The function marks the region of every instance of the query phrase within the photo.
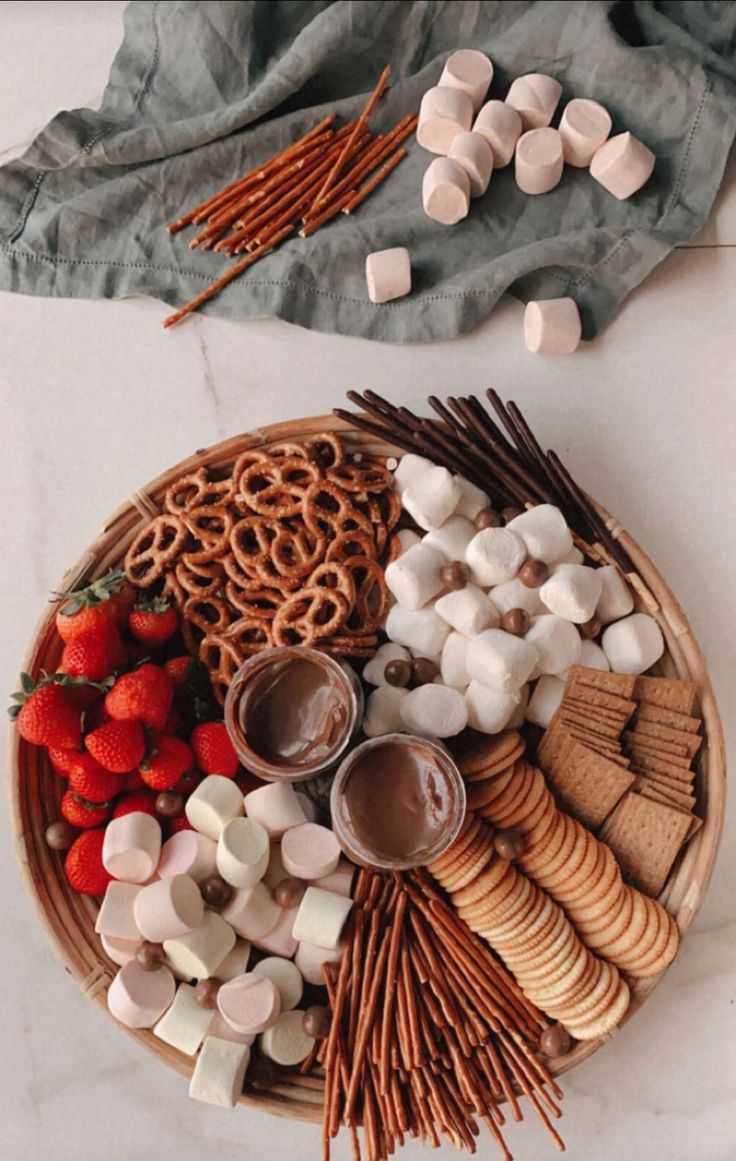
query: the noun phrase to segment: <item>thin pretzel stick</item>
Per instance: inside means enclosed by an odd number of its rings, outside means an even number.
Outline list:
[[[340,194],[348,190],[384,160],[387,155],[413,131],[418,120],[415,114],[409,113],[388,134],[378,136],[362,154],[354,158],[355,163],[344,176],[329,192],[331,202]],[[319,213],[319,207],[325,204],[328,198],[323,198],[313,204],[305,218],[305,223]]]
[[[380,1049],[379,1090],[381,1094],[386,1094],[389,1088],[390,1044],[394,1030],[392,1021],[395,999],[397,970],[404,925],[404,915],[407,903],[407,895],[402,891],[399,895],[392,922],[387,969],[387,980],[382,1013],[383,1022]]]
[[[390,72],[390,66],[386,66],[378,80],[374,89],[357,121],[355,128],[346,142],[344,147],[327,177],[315,201],[315,205],[319,204],[333,184],[335,179],[340,172],[345,161],[351,154],[359,128],[366,123],[385,90]]]
[[[357,1099],[364,1059],[367,1048],[371,1022],[375,1013],[380,988],[383,982],[383,977],[389,949],[389,941],[384,939],[377,957],[375,971],[373,975],[365,1009],[360,1015],[360,1019],[357,1035],[355,1051],[353,1056],[351,1077],[345,1107],[344,1117],[348,1118],[353,1115]]]
[[[362,186],[343,208],[344,213],[351,214],[386,178],[407,154],[405,149],[400,148],[366,184]]]

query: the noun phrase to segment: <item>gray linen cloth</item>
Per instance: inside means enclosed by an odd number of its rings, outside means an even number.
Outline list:
[[[344,120],[357,116],[385,63],[391,64],[391,87],[375,113],[374,128],[382,131],[419,106],[423,92],[438,81],[445,58],[461,45],[481,49],[495,62],[490,96],[504,98],[512,78],[530,71],[549,73],[562,82],[565,100],[585,96],[600,100],[612,114],[615,132],[630,130],[654,150],[658,162],[649,183],[628,201],[618,202],[584,171],[566,167],[560,186],[545,196],[528,198],[515,187],[513,165],[494,174],[487,195],[473,202],[468,218],[450,229],[427,219],[421,207],[421,176],[432,157],[411,140],[408,157],[354,215],[340,217],[307,239],[291,238],[206,305],[206,312],[232,318],[271,314],[316,329],[395,341],[443,339],[468,331],[486,318],[505,290],[523,299],[571,294],[580,305],[586,338],[598,333],[625,297],[672,249],[698,231],[712,206],[736,129],[736,4],[705,2],[474,2],[415,0],[196,2],[137,0],[126,9],[124,41],[113,63],[100,110],[62,112],[41,132],[23,158],[0,168],[0,288],[27,294],[90,298],[148,294],[176,306],[198,293],[226,268],[222,255],[188,250],[189,231],[170,237],[164,224],[289,143],[334,109]],[[414,289],[405,299],[374,307],[367,298],[363,266],[367,252],[399,245],[409,247]]]

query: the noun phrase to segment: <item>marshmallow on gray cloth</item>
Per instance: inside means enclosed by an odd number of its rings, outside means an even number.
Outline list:
[[[451,54],[446,61],[438,85],[461,90],[470,98],[474,112],[479,109],[490,86],[493,75],[493,64],[486,55],[474,49],[461,49]]]
[[[502,168],[508,165],[513,157],[518,140],[522,132],[522,121],[517,111],[510,105],[498,100],[490,100],[479,111],[473,126],[473,131],[483,136],[492,149],[494,168]]]
[[[426,531],[438,528],[452,515],[460,497],[460,489],[454,478],[446,468],[439,466],[434,466],[422,473],[408,487],[402,497],[403,505],[416,524]]]
[[[448,592],[437,600],[434,607],[438,614],[459,633],[467,637],[473,637],[486,629],[498,626],[500,618],[496,607],[482,589],[472,583],[462,588]]]
[[[523,609],[530,617],[545,611],[539,593],[539,589],[525,585],[517,577],[491,589],[488,595],[493,604],[501,615],[513,609]]]
[[[601,644],[613,672],[624,674],[641,674],[651,667],[663,654],[665,646],[663,634],[657,622],[649,614],[635,613],[607,626],[603,634]]]
[[[597,574],[602,584],[602,591],[596,610],[596,614],[604,625],[628,615],[634,608],[634,599],[628,585],[616,565],[607,565],[597,569]]]
[[[454,139],[448,153],[448,158],[457,162],[464,169],[468,176],[470,184],[470,196],[475,199],[486,192],[491,178],[493,167],[493,154],[490,146],[483,136],[472,131],[458,134]]]
[[[655,155],[640,141],[629,132],[625,132],[609,139],[596,151],[590,164],[590,174],[619,200],[624,200],[635,194],[649,179],[655,166]]]
[[[452,515],[440,527],[427,533],[422,542],[441,553],[446,561],[464,561],[467,547],[477,532],[470,520],[458,515]]]
[[[603,144],[609,136],[612,124],[610,116],[605,108],[596,101],[584,98],[574,98],[566,105],[559,124],[559,130],[563,145],[564,159],[567,164],[580,168],[589,166],[594,154]]]
[[[415,545],[386,567],[384,575],[387,587],[399,604],[411,610],[417,610],[424,606],[445,587],[441,575],[445,562],[445,555],[426,541],[418,545]]]
[[[534,679],[545,674],[558,674],[577,662],[581,647],[581,639],[574,625],[569,621],[550,613],[532,617],[525,641],[535,648],[538,658],[537,663],[531,675]]]
[[[467,711],[463,695],[456,690],[439,684],[425,684],[411,690],[401,704],[401,714],[405,729],[420,736],[445,738],[455,736],[461,732],[467,724]]]
[[[525,545],[518,535],[510,528],[498,527],[484,529],[478,532],[470,542],[466,551],[465,560],[471,571],[471,577],[474,583],[483,586],[492,586],[501,584],[514,578],[526,558],[527,552]]]
[[[564,693],[565,683],[557,677],[550,675],[543,675],[537,682],[528,704],[525,718],[532,723],[544,729],[549,726],[554,715],[561,704]]]
[[[498,733],[508,726],[521,700],[519,693],[498,693],[476,680],[471,680],[465,692],[465,698],[469,727],[490,735]]]
[[[528,195],[539,195],[549,192],[556,187],[560,180],[563,170],[563,155],[562,142],[558,131],[550,128],[540,128],[530,130],[522,135],[517,144],[515,158],[515,176],[518,187]]]
[[[560,562],[569,552],[573,546],[573,539],[562,512],[556,506],[549,504],[540,504],[524,512],[510,521],[507,528],[517,534],[524,542],[528,555],[549,565]]]
[[[403,502],[403,494],[407,488],[428,471],[435,466],[429,459],[412,453],[406,453],[401,458],[393,474],[394,486]]]
[[[463,517],[472,522],[480,511],[490,504],[489,497],[478,487],[463,477],[456,475],[455,480],[460,492],[460,497],[455,510],[455,516]]]
[[[500,629],[489,629],[477,636],[469,645],[466,657],[466,666],[471,677],[498,693],[516,694],[529,679],[538,662],[537,649],[525,639],[511,635]]]
[[[405,247],[395,247],[367,254],[365,268],[368,292],[371,302],[378,304],[384,303],[406,295],[411,291],[411,267],[409,253]]]
[[[388,642],[380,646],[364,667],[362,675],[364,680],[369,684],[376,686],[383,686],[388,684],[385,677],[385,670],[388,663],[395,660],[410,660],[409,651],[401,645],[393,642]]]
[[[453,225],[467,216],[469,208],[470,192],[470,180],[465,170],[458,162],[442,156],[434,160],[427,169],[423,178],[422,195],[424,212],[427,216],[444,225]]]
[[[470,129],[474,110],[470,97],[460,89],[447,86],[436,86],[426,91],[421,100],[417,130],[417,141],[422,147],[435,154],[446,155],[455,136],[459,133]]]
[[[572,298],[567,297],[553,299],[530,301],[525,308],[524,321],[524,338],[527,349],[533,354],[569,354],[576,350],[581,340],[582,328],[578,307]]]
[[[471,639],[457,632],[452,632],[448,637],[443,648],[440,665],[441,678],[446,686],[462,691],[466,689],[470,681],[470,677],[467,671],[466,662],[467,649]]]
[[[583,565],[562,563],[555,566],[549,579],[540,587],[539,594],[543,603],[550,612],[576,624],[582,624],[593,617],[602,589],[602,584],[597,570]]]
[[[401,706],[409,691],[405,688],[385,684],[377,687],[368,697],[366,701],[362,727],[363,731],[367,737],[376,737],[391,733],[403,731],[404,727],[401,715]]]
[[[432,657],[439,655],[451,627],[438,615],[433,605],[427,605],[416,611],[407,609],[396,603],[389,611],[385,625],[386,634],[391,640],[416,652],[419,656]]]
[[[506,97],[506,103],[519,113],[524,131],[549,126],[562,92],[562,85],[555,79],[543,74],[528,74],[517,78],[513,81]]]

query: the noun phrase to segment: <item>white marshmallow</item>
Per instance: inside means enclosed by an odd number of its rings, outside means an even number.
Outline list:
[[[427,216],[444,225],[453,225],[467,216],[469,210],[470,190],[470,180],[464,168],[456,161],[443,157],[434,159],[424,174],[422,189],[422,199],[424,212]]]
[[[303,1029],[302,1023],[304,1014],[302,1011],[288,1011],[282,1013],[274,1024],[259,1036],[259,1045],[264,1055],[283,1067],[292,1067],[302,1062],[310,1053],[314,1044],[314,1038],[310,1037]]]
[[[448,158],[457,162],[467,173],[470,185],[470,198],[482,196],[487,190],[493,170],[493,154],[490,146],[481,134],[470,131],[458,134],[453,140],[448,153]]]
[[[353,878],[356,870],[355,865],[345,859],[341,858],[335,870],[326,876],[310,881],[311,885],[348,897],[351,896]]]
[[[249,942],[238,938],[234,946],[217,966],[215,972],[216,977],[223,982],[227,982],[239,975],[244,974],[247,970],[251,952],[251,946]]]
[[[411,611],[397,604],[390,609],[385,624],[385,631],[392,640],[424,656],[432,657],[440,654],[451,627],[437,614],[433,605],[428,605],[416,611]]]
[[[170,878],[161,879],[141,888],[134,903],[135,921],[143,937],[151,942],[160,943],[193,930],[201,924],[204,916],[204,904],[198,886],[189,875],[177,875]]]
[[[482,633],[471,642],[466,655],[467,668],[471,677],[487,686],[496,693],[516,694],[529,679],[538,661],[537,651],[529,641],[509,634],[500,629],[490,629]]]
[[[130,1028],[150,1028],[157,1022],[173,1000],[176,986],[172,973],[166,965],[152,971],[144,970],[135,959],[120,968],[107,990],[108,1008],[116,1020]]]
[[[556,355],[573,353],[581,342],[582,328],[578,307],[572,298],[566,297],[553,299],[530,301],[525,308],[524,321],[524,339],[526,347],[531,353]]]
[[[411,292],[411,266],[408,250],[402,246],[369,253],[366,258],[365,269],[368,294],[371,302],[378,304],[387,302],[406,295]]]
[[[526,557],[527,551],[523,541],[511,528],[498,527],[484,529],[476,533],[468,545],[465,557],[466,562],[471,571],[471,578],[475,584],[483,586],[495,586],[511,580],[515,577]]]
[[[455,517],[463,517],[472,522],[481,510],[491,505],[489,497],[479,488],[464,477],[456,476],[455,480],[460,490],[460,497],[455,510]]]
[[[268,783],[246,794],[244,802],[247,819],[256,822],[270,839],[280,839],[285,831],[306,821],[303,807],[291,783]],[[242,883],[234,885],[246,886],[251,884]]]
[[[161,849],[161,828],[159,822],[146,813],[136,811],[112,820],[107,825],[103,842],[102,861],[105,868],[114,878],[142,885],[153,876],[158,863]]]
[[[530,686],[527,682],[518,693],[519,701],[507,723],[507,728],[512,729],[518,729],[522,726],[526,719],[526,715],[530,694]]]
[[[218,841],[217,850],[217,866],[220,877],[233,886],[240,888],[250,887],[261,881],[269,862],[270,848],[269,835],[265,828],[253,818],[238,818],[230,819],[223,828]],[[303,818],[300,808],[299,815]]]
[[[281,881],[288,877],[288,873],[284,867],[281,857],[281,852],[280,843],[273,842],[271,846],[268,865],[262,881],[265,885],[274,891]]]
[[[568,554],[563,559],[560,563],[582,564],[586,561],[583,553],[574,543],[573,546]]]
[[[446,154],[456,134],[470,129],[473,115],[473,104],[467,94],[459,89],[445,86],[437,86],[426,91],[421,100],[417,133],[417,141],[422,147],[435,154]]]
[[[401,706],[408,693],[406,688],[384,685],[379,687],[370,694],[366,701],[362,727],[363,731],[367,737],[378,737],[389,733],[400,732],[404,729],[401,714]]]
[[[267,977],[273,982],[280,994],[281,1012],[285,1012],[297,1007],[301,1000],[303,992],[303,978],[299,970],[290,959],[278,956],[271,956],[265,958],[254,965],[253,972]]]
[[[456,736],[467,726],[467,710],[462,694],[455,689],[436,684],[425,684],[410,691],[401,706],[401,713],[405,728],[411,733],[426,737],[437,737],[442,738]]]
[[[233,927],[234,931],[243,938],[254,942],[266,935],[274,928],[280,917],[281,911],[269,889],[261,881],[252,886],[237,890],[222,911],[222,918]]]
[[[141,885],[113,880],[108,885],[95,924],[95,931],[112,939],[130,941],[140,941],[141,934],[134,917],[134,906],[136,898],[141,889]]]
[[[467,649],[470,642],[469,638],[457,632],[452,632],[448,637],[443,648],[440,668],[442,680],[446,686],[462,691],[466,689],[470,681],[470,677],[467,671],[466,662]]]
[[[240,1033],[235,1031],[223,1018],[219,1012],[215,1010],[212,1014],[212,1019],[209,1027],[208,1036],[230,1041],[236,1044],[247,1045],[249,1048],[255,1041],[256,1037],[256,1033]]]
[[[479,109],[491,83],[493,75],[493,64],[486,55],[474,49],[461,49],[451,54],[445,63],[438,85],[462,90],[470,98],[474,112]]]
[[[220,1014],[235,1031],[246,1034],[259,1033],[276,1021],[280,1013],[280,993],[275,983],[267,976],[251,972],[237,977],[221,987],[217,994],[217,1007]]]
[[[607,626],[603,634],[601,644],[613,672],[625,674],[640,674],[650,668],[663,654],[665,647],[664,637],[658,623],[649,614],[635,613]]]
[[[555,675],[564,671],[577,662],[580,654],[581,640],[575,627],[572,623],[553,614],[542,614],[531,618],[530,627],[524,640],[533,646],[538,655],[538,661],[531,675],[532,679],[545,674]]]
[[[602,583],[602,592],[596,610],[596,614],[604,625],[628,615],[634,608],[634,600],[630,589],[618,568],[614,565],[607,565],[596,570]]]
[[[387,587],[401,606],[415,611],[426,604],[444,588],[441,573],[445,560],[443,553],[424,542],[411,548],[386,567],[384,575]]]
[[[189,1087],[189,1096],[193,1099],[218,1106],[229,1108],[235,1107],[242,1092],[244,1079],[250,1061],[250,1050],[247,1045],[235,1043],[213,1036],[207,1036],[195,1064]]]
[[[410,660],[410,655],[408,650],[402,646],[393,642],[388,642],[378,648],[376,652],[363,668],[362,678],[369,684],[376,686],[383,686],[387,684],[385,678],[385,669],[388,663],[395,660]]]
[[[286,832],[282,839],[281,850],[282,861],[289,874],[299,879],[308,880],[319,878],[331,874],[337,867],[341,852],[338,842],[332,830],[327,827],[314,823],[305,823]]]
[[[421,539],[418,534],[411,529],[404,528],[399,530],[395,535],[395,538],[398,542],[400,549],[399,555],[415,545],[420,543]]]
[[[187,874],[200,884],[217,873],[216,858],[216,842],[195,830],[184,830],[174,834],[163,844],[157,871],[160,878],[169,878],[179,874]]]
[[[655,166],[655,154],[629,132],[625,132],[609,139],[596,151],[590,164],[590,174],[619,200],[624,200],[635,194],[649,179]]]
[[[214,1015],[214,1010],[204,1008],[198,1004],[195,998],[195,988],[185,983],[180,983],[178,987],[172,1004],[153,1029],[153,1035],[187,1055],[194,1056],[206,1036]]]
[[[596,101],[584,98],[577,98],[569,101],[564,110],[559,125],[559,131],[562,139],[565,162],[575,167],[588,167],[595,153],[603,144],[610,134],[612,123],[611,118],[606,109]]]
[[[318,812],[317,803],[304,791],[295,790],[295,796],[301,808],[304,820],[309,822],[316,821]]]
[[[567,554],[573,546],[572,536],[561,510],[552,504],[540,504],[528,510],[511,520],[507,527],[516,533],[524,542],[528,555],[549,565],[560,562]]]
[[[293,936],[293,926],[298,909],[297,907],[281,909],[279,918],[271,931],[254,941],[255,945],[258,949],[289,960],[296,951],[298,945],[296,940]]]
[[[473,126],[473,131],[483,136],[492,148],[494,168],[502,168],[508,165],[513,157],[517,142],[522,132],[522,122],[518,112],[510,105],[498,100],[489,100],[479,111]]]
[[[185,806],[186,817],[194,829],[202,833],[211,839],[217,841],[226,823],[244,813],[243,797],[233,780],[217,775],[209,775],[199,784],[187,800]]]
[[[465,698],[469,727],[487,734],[495,734],[506,728],[520,701],[520,695],[516,693],[498,693],[476,680],[472,680],[465,691]]]
[[[232,926],[214,911],[205,910],[203,920],[199,927],[192,931],[164,942],[164,951],[172,969],[187,979],[204,979],[215,975],[216,969],[235,945],[236,937]]]
[[[550,675],[546,675],[539,678],[528,704],[526,715],[527,720],[540,727],[545,729],[549,726],[554,715],[561,704],[564,693],[565,684],[563,680]]]
[[[443,561],[464,561],[467,547],[475,534],[475,529],[471,521],[461,516],[453,515],[448,518],[440,527],[427,533],[423,539],[423,543],[442,554]]]
[[[515,577],[514,579],[489,589],[489,598],[501,616],[512,609],[522,609],[531,616],[544,611],[544,607],[539,596],[539,588],[532,588],[525,585]]]
[[[128,940],[100,933],[100,941],[103,949],[112,962],[121,967],[135,959],[140,942],[140,936],[134,940]]]
[[[513,81],[506,98],[506,103],[518,111],[524,130],[531,130],[548,126],[553,116],[562,92],[562,87],[558,81],[544,74],[528,74],[517,78]]]
[[[428,459],[412,453],[406,453],[401,458],[393,474],[394,487],[402,498],[405,490],[435,465]]]
[[[460,489],[455,479],[445,467],[434,466],[421,474],[405,491],[402,498],[402,504],[417,524],[426,531],[438,528],[452,515],[460,497]]]
[[[518,187],[528,195],[538,195],[546,193],[555,188],[561,179],[563,168],[563,152],[561,139],[558,131],[550,128],[536,128],[522,134],[517,144],[515,158],[515,177]]]
[[[573,623],[582,624],[593,617],[602,589],[602,584],[598,570],[583,565],[562,563],[555,566],[550,577],[540,588],[539,593],[541,600],[549,611]]]
[[[583,666],[602,671],[607,671],[611,669],[607,658],[603,650],[598,644],[591,640],[583,640],[581,643],[581,650],[575,665]]]
[[[472,638],[484,630],[498,625],[500,619],[498,609],[481,588],[473,584],[469,584],[462,588],[449,592],[437,600],[434,607],[437,613],[459,634]]]
[[[352,907],[352,899],[309,885],[300,903],[293,930],[294,938],[301,942],[311,943],[323,948],[336,949],[339,943],[343,927]]]
[[[316,986],[324,986],[324,980],[322,972],[322,963],[340,963],[344,949],[344,944],[338,944],[334,949],[327,949],[311,943],[304,941],[299,943],[295,956],[294,961],[306,982]]]

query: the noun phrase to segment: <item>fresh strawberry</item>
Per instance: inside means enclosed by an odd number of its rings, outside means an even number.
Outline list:
[[[62,778],[69,778],[76,765],[77,760],[82,752],[76,749],[69,749],[54,747],[48,749],[48,756],[51,764],[55,772]]]
[[[130,607],[135,603],[136,592],[120,570],[112,570],[83,589],[58,593],[57,597],[65,602],[57,614],[56,619],[57,630],[64,641],[68,642],[81,633],[96,628],[103,618],[121,627],[125,625]]]
[[[37,683],[25,672],[21,677],[22,691],[13,695],[13,699],[16,703],[9,711],[11,717],[17,721],[19,733],[26,741],[38,745],[57,748],[76,748],[81,742],[81,723],[79,707],[75,703],[70,691],[52,677],[43,679]]]
[[[107,802],[116,797],[122,789],[123,779],[119,773],[114,773],[103,767],[89,751],[77,753],[77,761],[70,767],[69,789],[89,802],[102,803]]]
[[[170,659],[164,663],[163,667],[175,686],[181,686],[185,684],[189,674],[193,661],[192,657],[188,655],[182,655]]]
[[[134,812],[142,812],[157,818],[155,807],[156,794],[149,790],[139,790],[124,795],[116,802],[112,812],[112,818],[115,819]]]
[[[181,794],[186,800],[202,780],[202,775],[194,768],[187,771],[172,788],[176,793]]]
[[[93,707],[100,707],[104,704],[101,695],[112,683],[112,677],[106,681],[93,683],[69,684],[69,691],[80,710],[86,711],[85,722],[87,726]]]
[[[111,718],[119,721],[144,723],[159,731],[163,729],[170,710],[173,694],[173,686],[171,680],[161,667],[150,662],[135,670],[119,677],[105,699],[105,707]]]
[[[79,636],[97,631],[100,627],[111,624],[110,619],[104,607],[100,605],[94,606],[84,606],[74,613],[69,613],[65,610],[71,606],[66,606],[56,614],[56,627],[63,641],[68,644]]]
[[[239,768],[239,760],[231,739],[223,722],[204,722],[197,725],[193,731],[190,740],[199,770],[208,775],[216,774],[233,779]]]
[[[123,666],[126,660],[125,650],[117,627],[106,617],[103,622],[93,629],[75,636],[72,641],[67,643],[62,654],[61,667],[63,671],[73,676],[85,676],[92,681],[101,681]]]
[[[162,645],[170,639],[177,630],[179,623],[177,614],[167,599],[160,597],[145,598],[141,597],[131,612],[128,620],[130,631],[138,641],[154,647]]]
[[[169,820],[168,821],[168,832],[170,836],[181,831],[190,830],[194,829],[186,816],[186,814],[182,812],[182,813]]]
[[[129,614],[136,602],[139,592],[126,578],[117,590],[111,596],[107,605],[109,615],[119,629],[123,630],[127,625]]]
[[[139,641],[133,640],[126,645],[129,663],[129,668],[134,669],[140,667],[143,663],[151,661],[151,649]]]
[[[107,771],[123,774],[140,765],[145,753],[145,738],[142,726],[138,722],[113,720],[100,726],[89,734],[85,740],[88,750]]]
[[[174,736],[159,734],[154,738],[152,755],[146,757],[139,769],[142,780],[150,787],[158,791],[170,790],[193,764],[194,758],[192,751],[186,743]]]
[[[82,829],[86,829],[106,823],[110,817],[111,807],[109,802],[96,803],[88,801],[72,790],[67,790],[63,796],[60,807],[62,816],[72,825]]]
[[[104,894],[106,888],[112,877],[105,869],[102,862],[102,853],[105,831],[102,827],[85,831],[77,837],[67,853],[64,865],[65,872],[70,885],[80,894],[96,896]]]

